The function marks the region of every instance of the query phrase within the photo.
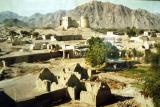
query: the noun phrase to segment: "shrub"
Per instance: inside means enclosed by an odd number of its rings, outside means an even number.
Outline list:
[[[152,53],[151,60],[151,64],[150,71],[147,75],[145,79],[145,82],[143,90],[145,95],[148,96],[152,97],[155,105],[155,107],[160,107],[160,91],[159,93],[160,87],[160,44],[158,44],[156,45],[157,51],[157,53],[153,54]]]

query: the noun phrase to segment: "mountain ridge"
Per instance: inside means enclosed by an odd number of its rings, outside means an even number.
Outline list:
[[[114,4],[109,2],[94,1],[92,2],[86,3],[76,7],[74,9],[70,10],[60,10],[53,13],[41,14],[36,13],[33,15],[29,17],[27,17],[19,16],[18,14],[14,14],[12,13],[7,15],[3,13],[2,15],[0,12],[0,22],[5,18],[16,18],[22,21],[23,21],[32,27],[52,27],[54,28],[59,26],[59,21],[62,17],[67,15],[68,16],[72,17],[75,20],[79,20],[80,16],[88,16],[91,27],[96,28],[122,28],[131,27],[135,26],[137,28],[150,29],[159,29],[160,27],[160,14],[157,14],[146,11],[148,10],[140,9],[131,9],[125,6],[121,5]],[[2,16],[4,15],[5,17]]]

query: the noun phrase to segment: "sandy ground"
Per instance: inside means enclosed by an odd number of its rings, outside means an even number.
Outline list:
[[[152,99],[150,98],[146,98],[142,95],[141,94],[141,89],[138,88],[132,85],[134,83],[141,82],[139,81],[138,80],[125,77],[119,75],[118,73],[114,72],[110,72],[108,73],[104,73],[100,74],[101,78],[107,78],[112,79],[117,81],[122,82],[126,84],[126,86],[121,89],[111,89],[112,94],[114,94],[126,97],[133,97],[132,101],[133,99],[135,102],[136,103],[137,103],[139,107],[154,107],[153,104]]]

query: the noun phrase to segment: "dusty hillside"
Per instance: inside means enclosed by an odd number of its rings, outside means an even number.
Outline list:
[[[60,21],[59,21],[62,17],[67,15],[72,17],[76,20],[79,20],[81,15],[88,16],[89,18],[89,20],[91,27],[98,28],[121,28],[130,27],[134,26],[138,28],[160,28],[160,15],[158,14],[151,13],[145,10],[140,9],[134,10],[127,7],[121,5],[117,5],[112,3],[106,2],[101,2],[93,1],[95,2],[90,2],[76,7],[75,9],[66,11],[64,10],[60,10],[53,13],[43,14],[41,14],[37,13],[29,17],[22,17],[14,13],[10,12],[1,12],[0,15],[0,22],[7,18],[8,19],[14,19],[16,18],[21,20],[27,23],[32,27],[55,27],[59,26]]]

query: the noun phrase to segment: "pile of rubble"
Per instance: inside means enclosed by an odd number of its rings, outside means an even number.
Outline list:
[[[122,102],[118,102],[117,105],[117,107],[139,107],[139,104],[135,101],[133,99],[131,100],[126,100]]]
[[[111,89],[121,89],[125,88],[127,84],[123,82],[118,81],[110,79],[106,79],[106,83],[108,84]]]

